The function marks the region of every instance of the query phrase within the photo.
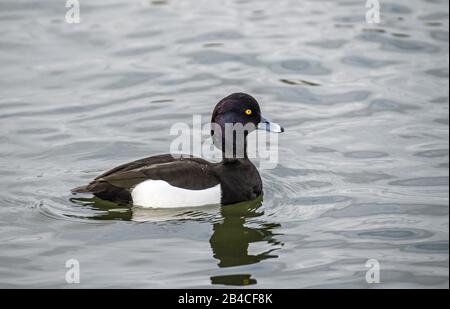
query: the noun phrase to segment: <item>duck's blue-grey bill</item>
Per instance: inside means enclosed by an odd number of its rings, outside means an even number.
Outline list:
[[[258,129],[263,130],[265,130],[271,132],[280,133],[284,132],[284,128],[279,125],[280,124],[274,123],[269,121],[263,117],[261,117],[261,120],[259,124],[258,125]]]

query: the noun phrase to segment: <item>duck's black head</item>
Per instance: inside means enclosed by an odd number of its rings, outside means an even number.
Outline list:
[[[235,149],[237,144],[239,144],[239,138],[232,138],[232,141],[225,142],[226,130],[227,124],[233,125],[240,124],[245,128],[244,131],[243,146],[245,152],[245,139],[248,134],[257,129],[265,130],[278,133],[284,132],[284,129],[280,125],[270,122],[265,118],[262,115],[260,107],[256,99],[249,95],[244,93],[235,93],[222,99],[215,107],[213,112],[211,121],[212,125],[211,135],[212,135],[215,145],[224,151],[224,145],[231,144]],[[218,129],[221,130],[220,134],[216,134]]]

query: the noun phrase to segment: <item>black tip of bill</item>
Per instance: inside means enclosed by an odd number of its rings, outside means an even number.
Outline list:
[[[259,124],[258,125],[258,129],[276,133],[282,133],[286,130],[278,124],[273,122],[271,122],[266,119],[262,117],[261,116],[261,120]]]

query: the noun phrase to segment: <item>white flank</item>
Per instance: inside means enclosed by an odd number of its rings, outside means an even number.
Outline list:
[[[166,182],[161,180],[146,180],[135,187],[131,193],[133,201],[133,205],[138,206],[152,208],[169,208],[192,207],[217,204],[220,204],[221,200],[221,189],[220,184],[210,188],[202,190],[189,190],[173,186]]]

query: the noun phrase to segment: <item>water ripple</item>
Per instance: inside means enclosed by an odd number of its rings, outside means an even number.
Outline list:
[[[62,287],[61,267],[68,258],[78,258],[83,264],[82,287],[200,288],[249,285],[259,288],[321,288],[332,287],[367,288],[365,262],[372,257],[382,262],[382,288],[448,288],[448,134],[448,40],[448,1],[435,0],[382,3],[381,24],[366,24],[362,1],[281,1],[232,0],[220,2],[203,0],[105,1],[82,4],[82,23],[66,24],[64,8],[51,1],[0,1],[0,62],[3,73],[0,77],[0,174],[2,178],[0,204],[0,287]],[[275,169],[261,171],[264,187],[264,199],[231,207],[211,207],[173,211],[135,208],[101,202],[88,196],[70,196],[70,189],[85,183],[103,171],[121,163],[169,151],[171,123],[192,121],[192,114],[200,114],[209,119],[212,106],[225,95],[239,90],[256,95],[265,114],[286,127],[286,132],[279,136],[279,163]]]

